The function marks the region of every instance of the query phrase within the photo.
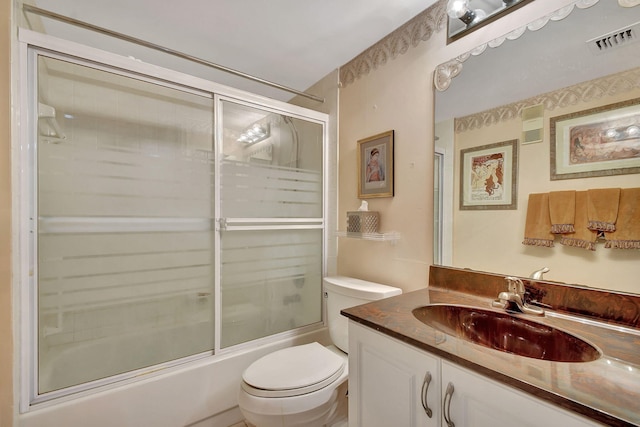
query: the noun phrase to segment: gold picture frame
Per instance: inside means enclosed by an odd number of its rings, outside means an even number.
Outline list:
[[[460,201],[459,206],[460,210],[517,210],[518,147],[518,140],[516,139],[481,146],[464,149],[460,151]]]
[[[550,123],[550,180],[556,180],[582,178],[640,173],[640,97],[629,100],[551,118]]]
[[[358,147],[357,163],[358,177],[358,199],[375,198],[394,197],[394,131],[391,130],[363,139],[357,141]]]

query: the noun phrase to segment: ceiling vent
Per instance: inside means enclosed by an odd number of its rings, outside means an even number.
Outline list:
[[[637,42],[640,37],[640,22],[638,22],[622,29],[597,37],[586,42],[591,52],[595,54],[602,54],[627,45]]]

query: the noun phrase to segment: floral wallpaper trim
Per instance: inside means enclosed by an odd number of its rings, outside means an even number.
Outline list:
[[[447,28],[447,16],[445,12],[446,2],[441,0],[425,10],[341,67],[339,71],[340,77],[340,84],[344,87],[352,83],[357,79],[367,74],[400,55],[406,53],[410,47],[416,47],[420,42],[429,40],[434,33]]]
[[[577,104],[581,102],[587,102],[607,96],[611,96],[640,88],[640,67],[601,78],[581,83],[558,90],[499,107],[474,114],[454,119],[454,125],[455,133],[459,133],[477,129],[520,117],[522,109],[534,105],[543,104],[545,110],[551,110]]]

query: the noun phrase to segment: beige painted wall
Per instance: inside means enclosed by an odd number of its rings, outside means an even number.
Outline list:
[[[395,133],[395,196],[391,198],[368,199],[370,210],[381,212],[380,232],[397,231],[402,236],[397,243],[367,241],[341,237],[338,243],[338,273],[401,287],[407,290],[423,287],[426,283],[428,266],[432,257],[431,239],[432,209],[432,169],[433,157],[430,133],[431,81],[428,58],[422,54],[425,49],[415,49],[410,52],[341,90],[339,114],[339,181],[338,222],[340,230],[346,230],[346,211],[356,210],[360,204],[357,195],[357,140],[393,129]],[[407,67],[407,61],[413,62]]]
[[[637,278],[640,268],[638,250],[605,249],[603,243],[598,243],[594,251],[560,245],[557,240],[554,248],[537,247],[522,245],[528,197],[529,193],[539,193],[564,190],[585,190],[595,188],[627,188],[640,186],[640,178],[635,174],[550,181],[550,134],[549,118],[639,97],[640,88],[626,93],[605,97],[593,101],[545,112],[545,139],[540,143],[519,146],[518,209],[501,211],[462,211],[454,209],[454,251],[453,266],[525,276],[545,265],[552,270],[545,275],[546,279],[636,293],[640,292]],[[491,126],[456,134],[456,155],[454,176],[459,178],[460,150],[495,142],[521,138],[522,121],[518,118]],[[455,200],[459,200],[459,181],[454,186]],[[612,271],[617,279],[612,282]]]
[[[356,157],[357,140],[391,129],[395,129],[395,194],[393,198],[369,199],[369,209],[381,212],[381,232],[397,231],[401,234],[400,240],[395,244],[339,237],[338,246],[338,273],[397,286],[407,291],[427,286],[428,268],[433,259],[433,189],[434,107],[433,72],[436,66],[546,14],[555,11],[572,0],[543,0],[533,2],[503,18],[476,31],[447,46],[445,31],[435,32],[429,40],[420,43],[363,76],[340,90],[339,115],[339,177],[338,218],[339,230],[346,231],[346,212],[358,208]]]
[[[0,215],[0,427],[9,427],[13,425],[13,367],[12,363],[13,359],[11,269],[11,148],[11,72],[9,59],[11,50],[11,0],[0,0],[0,55],[3,59],[0,66]]]

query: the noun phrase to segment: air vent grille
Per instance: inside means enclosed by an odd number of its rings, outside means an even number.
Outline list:
[[[542,142],[544,125],[544,104],[539,104],[529,107],[523,108],[521,115],[522,121],[522,144],[528,144]]]
[[[631,44],[637,42],[640,36],[640,21],[630,26],[603,35],[587,41],[588,48],[595,54],[602,54]]]

